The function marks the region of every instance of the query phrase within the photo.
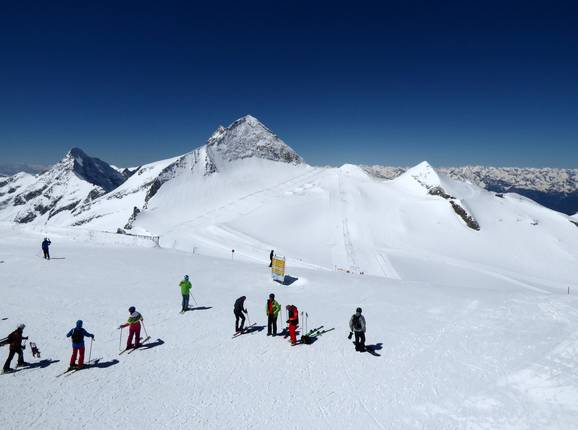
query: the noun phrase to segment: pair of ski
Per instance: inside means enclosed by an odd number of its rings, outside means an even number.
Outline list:
[[[232,337],[232,339],[234,339],[241,336],[241,335],[246,334],[252,332],[252,330],[249,330],[253,327],[256,326],[256,323],[254,323],[246,327],[240,331],[236,332]]]
[[[326,329],[322,329],[325,327],[323,326],[318,327],[318,328],[311,330],[301,337],[315,338],[326,333],[331,331],[335,329],[336,328]],[[303,344],[307,344],[309,343],[302,341],[304,340],[300,340],[296,342],[291,344],[291,346],[294,346]]]
[[[88,362],[85,364],[80,368],[76,367],[72,368],[69,368],[63,372],[55,376],[58,377],[65,376],[67,377],[79,371],[95,367],[97,366],[102,357],[94,359],[93,359]]]
[[[140,342],[142,343],[137,347],[129,348],[125,349],[118,354],[121,355],[127,352],[130,354],[144,346],[146,346],[146,342],[148,342],[151,338],[152,337],[148,336]]]

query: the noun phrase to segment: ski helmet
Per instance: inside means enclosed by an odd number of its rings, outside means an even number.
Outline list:
[[[185,280],[189,280],[189,275],[185,275],[184,278]]]
[[[83,321],[82,320],[78,320],[76,323],[76,327],[79,328],[81,328],[83,324]]]
[[[271,293],[269,296],[270,299],[274,299],[275,298],[275,294]]]
[[[132,306],[128,309],[130,313],[131,313],[135,312],[136,308],[133,306]]]
[[[362,308],[358,307],[356,310],[356,313],[362,313]]]
[[[18,329],[24,330],[23,329],[25,328],[25,324],[20,324],[18,325]]]

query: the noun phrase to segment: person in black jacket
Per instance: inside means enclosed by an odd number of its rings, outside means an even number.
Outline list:
[[[29,363],[25,362],[23,356],[23,351],[22,342],[24,339],[28,339],[28,337],[23,337],[24,324],[20,324],[16,330],[11,333],[8,337],[8,341],[10,345],[9,350],[9,354],[7,359],[3,367],[3,372],[6,373],[14,371],[10,367],[11,362],[15,354],[18,354],[17,367],[29,365]]]
[[[44,255],[44,259],[50,259],[49,251],[49,247],[51,243],[51,242],[48,238],[44,238],[44,239],[42,243],[42,248]]]
[[[270,263],[269,267],[272,267],[272,265],[274,254],[274,250],[271,250],[270,253]]]
[[[244,307],[244,303],[246,299],[246,296],[241,296],[235,301],[234,306],[234,314],[236,319],[235,324],[235,330],[237,333],[243,331],[245,321],[245,317],[243,314],[247,314],[247,310]],[[241,321],[240,326],[239,321]]]

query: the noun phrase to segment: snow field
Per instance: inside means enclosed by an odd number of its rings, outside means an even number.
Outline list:
[[[409,429],[488,429],[573,428],[578,417],[577,324],[578,298],[546,287],[539,279],[529,279],[541,289],[531,289],[492,275],[480,283],[479,267],[458,266],[440,257],[435,266],[442,271],[459,273],[459,286],[438,277],[434,268],[417,264],[409,255],[391,253],[393,264],[403,276],[412,269],[419,281],[355,275],[289,265],[287,273],[299,279],[287,287],[271,282],[265,253],[260,263],[212,257],[171,250],[107,242],[106,236],[84,241],[67,239],[64,228],[52,237],[52,256],[66,259],[45,261],[38,254],[42,234],[1,226],[0,281],[2,296],[0,329],[7,334],[21,321],[27,324],[25,334],[38,344],[44,358],[60,362],[0,377],[0,412],[5,428],[150,428],[265,429],[275,425],[290,429],[330,428]],[[274,292],[282,306],[291,303],[310,314],[309,328],[321,325],[336,329],[321,336],[314,344],[291,347],[284,339],[265,336],[266,330],[232,339],[234,321],[232,306],[235,299],[246,294],[250,320],[265,326],[264,304],[269,293]],[[67,367],[71,349],[65,334],[79,318],[96,337],[91,357],[100,357],[108,367],[87,369],[67,377],[54,377]],[[127,318],[127,307],[133,304],[141,311],[155,347],[118,356],[119,332],[116,327]],[[376,356],[358,353],[347,339],[349,318],[357,306],[362,306],[368,323],[367,344],[377,345]],[[211,308],[180,314],[179,280],[189,273],[198,306]],[[35,362],[26,349],[26,361]]]

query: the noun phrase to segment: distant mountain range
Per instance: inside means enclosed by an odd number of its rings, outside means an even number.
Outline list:
[[[533,200],[548,208],[570,215],[578,213],[578,169],[534,168],[500,167],[465,166],[463,167],[447,167],[435,168],[437,172],[445,174],[457,180],[470,182],[488,190],[499,193],[517,193]],[[405,172],[408,168],[375,165],[371,166],[364,165],[363,169],[376,178],[393,179]]]
[[[76,148],[71,149],[61,161],[47,170],[37,165],[12,164],[4,172],[22,169],[30,172],[0,177],[0,220],[22,223],[37,222],[76,226],[90,224],[101,229],[110,229],[114,226],[130,229],[139,213],[157,205],[172,205],[171,197],[178,200],[183,197],[167,192],[152,201],[161,188],[174,188],[176,183],[186,182],[191,189],[199,187],[194,199],[206,194],[200,178],[210,178],[242,160],[254,160],[244,165],[254,164],[256,169],[260,166],[256,160],[276,162],[280,165],[306,165],[300,156],[254,117],[248,115],[235,121],[228,127],[219,127],[205,144],[184,155],[130,169],[117,168]],[[578,169],[524,168],[500,168],[476,166],[436,168],[436,173],[461,182],[470,183],[497,194],[516,193],[529,198],[548,208],[570,215],[578,213]],[[407,172],[408,168],[373,165],[360,167],[376,179],[393,180]],[[445,191],[429,190],[457,204]],[[262,175],[272,174],[267,168],[260,173],[255,170],[251,174]],[[241,183],[249,180],[246,174],[238,178]],[[232,182],[227,186],[234,189],[239,184]],[[214,195],[205,195],[209,199],[219,199]]]
[[[255,118],[248,115],[224,127],[219,127],[205,143],[182,155],[130,169],[117,168],[76,148],[71,149],[60,162],[44,173],[34,175],[22,173],[0,179],[0,221],[30,225],[33,230],[60,227],[153,237],[161,247],[218,255],[231,252],[257,261],[272,249],[279,249],[310,266],[399,279],[400,271],[414,269],[395,262],[398,255],[410,255],[424,271],[439,270],[432,255],[463,267],[463,259],[476,263],[479,271],[487,273],[498,261],[502,271],[524,273],[530,271],[546,279],[554,261],[566,271],[576,266],[572,256],[578,242],[578,219],[547,208],[512,191],[518,188],[546,193],[571,194],[576,188],[576,173],[546,169],[503,169],[481,168],[435,169],[425,161],[409,169],[374,166],[364,167],[348,164],[338,167],[319,167],[308,165],[295,151]]]
[[[23,172],[33,174],[37,174],[41,173],[50,169],[52,167],[49,165],[31,164],[23,163],[0,163],[0,177],[5,176],[11,176],[18,173]]]

